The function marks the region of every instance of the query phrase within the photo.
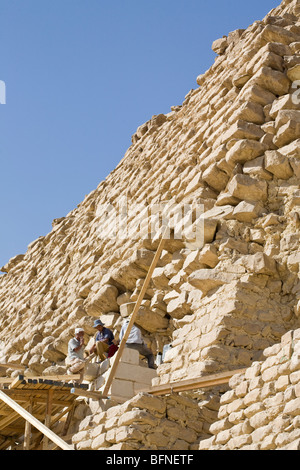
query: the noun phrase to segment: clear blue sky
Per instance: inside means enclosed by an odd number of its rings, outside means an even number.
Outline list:
[[[182,104],[185,95],[193,88],[197,88],[196,78],[213,64],[215,56],[211,49],[212,41],[238,28],[246,28],[256,20],[262,19],[281,0],[105,0],[0,0],[0,79],[6,83],[6,105],[0,105],[0,156],[1,160],[0,213],[1,220],[0,243],[0,267],[12,257],[25,252],[30,242],[50,231],[53,218],[63,217],[78,205],[117,165],[131,144],[131,136],[140,125],[156,114],[169,112],[171,106]]]

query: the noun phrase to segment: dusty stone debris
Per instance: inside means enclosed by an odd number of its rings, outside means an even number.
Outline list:
[[[191,206],[192,233],[201,224],[201,245],[193,244],[187,236],[167,240],[136,320],[154,354],[162,354],[166,345],[172,344],[154,375],[141,382],[116,378],[115,393],[118,397],[127,388],[122,400],[90,400],[80,406],[74,419],[72,444],[78,449],[108,450],[169,449],[177,450],[300,449],[300,276],[299,272],[300,196],[300,96],[299,92],[300,68],[300,0],[285,0],[262,20],[215,41],[212,48],[217,54],[214,64],[197,78],[198,88],[190,91],[180,106],[173,106],[169,114],[154,116],[138,129],[126,154],[114,171],[70,213],[53,221],[51,233],[30,243],[25,254],[14,257],[2,269],[0,280],[0,363],[18,363],[26,367],[25,374],[29,376],[64,370],[68,343],[76,327],[84,327],[87,341],[95,334],[92,326],[95,318],[100,318],[118,337],[123,320],[130,315],[158,245],[158,239],[150,237],[156,214],[149,214],[149,207],[170,201]],[[143,390],[142,384],[155,386],[246,367],[244,375],[234,375],[228,385],[155,397]],[[117,237],[113,215],[124,196],[129,206],[126,236]],[[98,391],[102,387],[105,370],[91,386]],[[147,370],[139,358],[128,370]],[[0,369],[1,375],[17,376],[18,371]],[[199,217],[193,205],[196,201],[203,209]],[[175,222],[171,227],[175,234],[178,227]]]

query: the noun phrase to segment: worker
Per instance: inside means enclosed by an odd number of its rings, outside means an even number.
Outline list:
[[[84,351],[84,329],[80,328],[75,328],[75,336],[69,341],[68,346],[68,357],[67,359],[68,371],[73,374],[80,373],[79,383],[81,383],[83,379],[84,373],[85,364]]]
[[[105,326],[101,320],[95,320],[93,327],[98,330],[95,336],[94,340],[94,344],[89,352],[91,354],[95,352],[99,358],[101,363],[103,361],[107,358],[109,351],[110,347],[114,345],[114,336],[111,330],[105,327]]]
[[[140,329],[134,324],[133,324],[126,342],[126,347],[136,350],[143,356],[146,357],[148,363],[148,367],[152,369],[156,369],[157,367],[154,360],[154,356],[151,350],[147,346],[144,341]],[[123,324],[120,332],[119,341],[121,341],[127,329],[131,317],[128,317]]]

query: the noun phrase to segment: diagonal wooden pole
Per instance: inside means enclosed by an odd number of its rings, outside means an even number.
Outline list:
[[[149,269],[140,292],[133,311],[127,328],[124,335],[122,339],[114,361],[112,366],[103,391],[103,397],[107,397],[109,390],[113,380],[120,360],[132,327],[134,323],[143,299],[154,271],[159,259],[165,243],[166,239],[166,235],[169,231],[169,227],[167,226],[164,231],[156,252]]]

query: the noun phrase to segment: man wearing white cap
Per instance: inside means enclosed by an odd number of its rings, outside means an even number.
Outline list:
[[[70,340],[68,344],[68,361],[69,371],[72,373],[76,373],[80,372],[80,383],[83,379],[85,363],[84,354],[84,330],[81,328],[75,328],[75,337]]]

